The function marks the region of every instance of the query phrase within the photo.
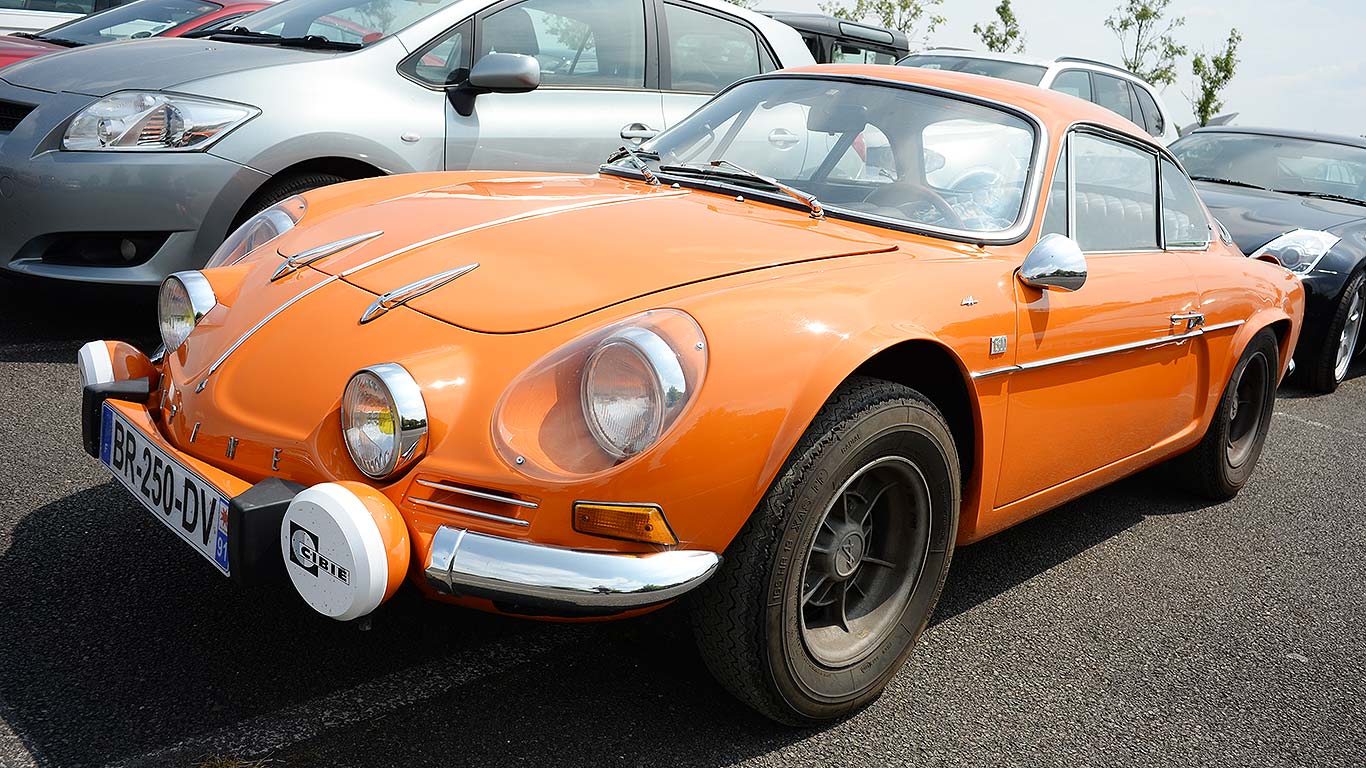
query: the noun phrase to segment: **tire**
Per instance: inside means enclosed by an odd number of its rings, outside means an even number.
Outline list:
[[[1310,354],[1301,357],[1303,374],[1301,379],[1305,385],[1316,392],[1327,394],[1335,391],[1345,378],[1352,361],[1361,350],[1361,335],[1363,323],[1366,319],[1366,271],[1359,271],[1349,279],[1336,308],[1324,336],[1312,350],[1304,350]]]
[[[234,231],[253,216],[290,197],[319,188],[352,180],[336,174],[307,172],[282,175],[271,180],[249,198],[233,223],[230,232]]]
[[[1274,407],[1279,367],[1279,348],[1276,335],[1271,329],[1263,329],[1251,340],[1233,371],[1208,430],[1196,448],[1174,460],[1175,467],[1191,491],[1212,500],[1224,501],[1234,498],[1249,480],[1262,450]]]
[[[961,503],[960,467],[951,431],[937,408],[917,391],[886,381],[856,377],[844,383],[826,403],[729,549],[720,570],[691,599],[691,617],[701,656],[716,679],[736,697],[770,719],[789,725],[811,725],[844,717],[876,699],[909,655],[937,603],[952,558]],[[849,617],[836,613],[843,603]]]

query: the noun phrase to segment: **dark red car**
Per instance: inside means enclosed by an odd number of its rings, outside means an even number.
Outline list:
[[[270,2],[234,2],[230,0],[139,0],[74,20],[36,33],[18,33],[0,37],[0,68],[36,56],[68,48],[142,37],[178,37],[227,25],[243,16],[269,6]]]

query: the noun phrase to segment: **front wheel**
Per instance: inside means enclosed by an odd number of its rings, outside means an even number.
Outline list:
[[[1355,357],[1361,349],[1360,340],[1366,313],[1366,271],[1359,271],[1349,280],[1332,315],[1325,337],[1315,350],[1304,350],[1310,353],[1304,361],[1303,381],[1309,388],[1321,393],[1333,393],[1345,379]]]
[[[942,415],[928,399],[907,387],[876,379],[856,378],[845,383],[827,402],[732,546],[720,570],[697,594],[692,604],[695,633],[704,659],[718,681],[744,702],[775,721],[802,726],[842,717],[875,700],[902,664],[925,627],[940,594],[953,552],[961,497],[959,463],[951,432]]]

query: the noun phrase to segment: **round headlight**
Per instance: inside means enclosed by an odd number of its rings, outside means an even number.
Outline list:
[[[363,369],[352,376],[344,391],[341,408],[342,432],[347,449],[357,467],[366,475],[374,479],[387,478],[420,456],[428,429],[425,404],[419,387],[406,370],[397,364],[389,363]]]
[[[602,450],[620,460],[641,452],[660,438],[671,411],[687,400],[687,382],[677,355],[660,336],[645,328],[630,327],[622,329],[603,340],[589,358],[584,371],[582,401],[585,419],[590,431]]]
[[[158,299],[158,320],[161,336],[166,350],[171,353],[180,347],[203,317],[216,305],[216,297],[209,282],[202,273],[194,271],[177,272],[163,280]]]

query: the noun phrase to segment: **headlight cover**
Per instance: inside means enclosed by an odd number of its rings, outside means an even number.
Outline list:
[[[349,454],[360,471],[372,479],[382,480],[392,476],[421,456],[425,449],[428,426],[426,407],[419,387],[408,371],[398,364],[387,363],[362,369],[352,376],[344,391],[341,406],[342,433]]]
[[[1259,258],[1264,255],[1269,255],[1284,267],[1297,274],[1304,275],[1311,273],[1322,258],[1342,239],[1330,233],[1316,230],[1297,229],[1276,238],[1252,254],[1252,258]]]
[[[206,98],[156,92],[129,91],[110,95],[88,106],[76,115],[68,127],[62,141],[62,149],[70,151],[195,151],[204,149],[227,133],[260,113],[254,107]]]
[[[235,264],[270,242],[292,229],[304,216],[308,206],[302,197],[293,196],[265,210],[248,220],[230,235],[228,239],[217,249],[207,264],[206,268],[226,267]]]
[[[205,315],[217,305],[216,297],[210,284],[203,274],[197,271],[186,271],[172,274],[163,281],[158,295],[158,325],[165,349],[170,353],[178,350]]]
[[[596,474],[628,462],[659,443],[695,399],[705,374],[708,359],[704,334],[695,319],[678,309],[653,310],[590,332],[542,358],[514,381],[500,401],[493,422],[494,442],[503,458],[523,472],[542,479],[560,480]]]

